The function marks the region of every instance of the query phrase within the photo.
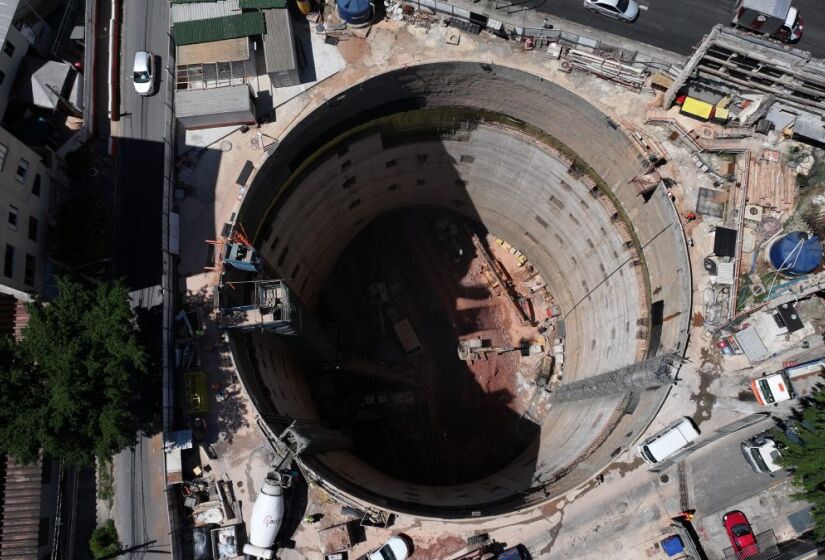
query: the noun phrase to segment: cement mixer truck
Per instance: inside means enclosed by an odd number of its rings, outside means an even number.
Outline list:
[[[291,477],[287,474],[276,472],[269,472],[255,501],[248,525],[248,543],[244,545],[243,550],[244,554],[266,560],[272,560],[274,556],[274,543],[282,523],[284,512],[284,490],[291,485]]]

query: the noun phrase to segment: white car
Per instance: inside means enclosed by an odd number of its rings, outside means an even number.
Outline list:
[[[406,540],[399,536],[393,536],[380,548],[367,554],[367,560],[407,560],[411,553],[410,548]]]
[[[133,81],[136,92],[142,96],[148,96],[154,94],[155,84],[155,71],[154,57],[150,52],[138,51],[135,55],[133,67]]]
[[[584,8],[590,11],[596,12],[607,16],[627,22],[632,22],[639,16],[639,6],[636,0],[584,0]]]

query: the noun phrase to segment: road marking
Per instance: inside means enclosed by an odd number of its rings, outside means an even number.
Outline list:
[[[643,11],[647,11],[649,8],[649,6],[640,4],[639,7],[639,9]]]

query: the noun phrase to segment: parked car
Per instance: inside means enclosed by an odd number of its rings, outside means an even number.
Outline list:
[[[402,536],[391,536],[383,546],[378,549],[367,554],[367,560],[407,560],[411,553],[410,547],[407,541]]]
[[[744,513],[740,511],[735,510],[725,514],[722,518],[724,526],[737,558],[741,560],[751,557],[759,553],[759,550],[750,524]]]
[[[686,416],[677,420],[663,430],[645,440],[638,446],[639,454],[645,462],[652,464],[658,463],[682,449],[698,438],[699,434],[691,419]]]
[[[755,472],[764,473],[772,473],[782,469],[782,467],[779,463],[782,457],[780,452],[774,439],[766,434],[760,434],[740,444],[742,452],[748,464]]]
[[[133,67],[133,81],[136,92],[142,96],[148,96],[153,94],[155,89],[155,70],[154,57],[151,53],[143,51],[137,51],[135,55]]]
[[[598,13],[626,22],[632,22],[639,16],[639,6],[636,0],[584,0],[584,8],[590,11]]]

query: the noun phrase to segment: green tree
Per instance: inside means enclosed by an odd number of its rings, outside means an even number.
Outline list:
[[[821,390],[811,395],[801,413],[801,420],[792,427],[797,432],[798,438],[789,438],[783,431],[774,430],[775,439],[782,444],[781,452],[782,456],[781,464],[793,471],[793,485],[797,491],[791,496],[797,500],[803,500],[812,504],[812,514],[815,525],[814,532],[817,540],[825,539],[825,470],[823,466],[825,462],[825,391]]]
[[[99,284],[90,288],[69,279],[58,279],[59,296],[49,303],[32,305],[30,322],[23,332],[23,340],[3,357],[14,367],[4,368],[0,392],[5,400],[1,419],[17,420],[14,428],[0,430],[0,449],[22,459],[31,459],[41,447],[48,454],[75,464],[91,464],[95,457],[106,458],[133,442],[136,428],[135,421],[128,407],[134,380],[140,377],[146,367],[147,357],[138,340],[133,314],[128,304],[126,288],[121,283]],[[5,397],[7,387],[11,396]]]
[[[89,541],[89,548],[95,559],[101,559],[117,555],[121,550],[121,544],[119,543],[118,534],[113,521],[111,519],[94,530]]]

